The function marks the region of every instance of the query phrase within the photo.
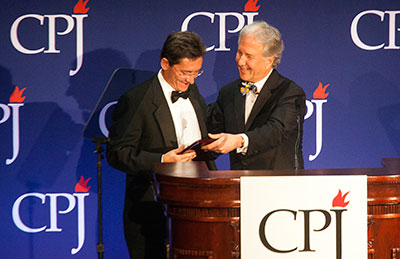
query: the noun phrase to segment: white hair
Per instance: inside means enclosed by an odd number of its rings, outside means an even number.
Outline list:
[[[279,30],[264,21],[254,21],[253,23],[245,26],[241,31],[239,35],[238,44],[242,37],[250,35],[260,42],[264,45],[264,49],[263,54],[266,57],[274,57],[274,61],[272,65],[273,68],[276,68],[279,63],[280,63],[284,46]]]

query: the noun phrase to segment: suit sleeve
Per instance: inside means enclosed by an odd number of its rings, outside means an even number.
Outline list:
[[[222,109],[218,97],[217,101],[208,105],[207,114],[207,127],[209,132],[214,134],[224,132],[224,121]]]
[[[113,167],[117,169],[128,173],[140,171],[146,171],[151,170],[154,164],[161,161],[161,153],[147,152],[141,149],[141,139],[143,132],[143,115],[144,117],[142,106],[144,94],[137,93],[136,95],[123,95],[119,100],[114,110],[113,114],[112,123],[109,135],[110,141],[107,147],[106,155],[108,163]]]
[[[288,138],[290,134],[295,134],[297,131],[297,121],[298,115],[300,120],[303,120],[305,107],[305,95],[303,90],[298,86],[292,83],[282,96],[279,99],[274,107],[269,111],[265,113],[261,113],[254,123],[255,124],[253,128],[245,133],[249,138],[249,143],[247,155],[252,155],[260,153],[276,147],[283,143]]]

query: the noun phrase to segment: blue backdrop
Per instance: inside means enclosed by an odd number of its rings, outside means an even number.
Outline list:
[[[204,74],[196,80],[207,102],[215,101],[219,88],[238,77],[234,56],[236,51],[238,31],[247,23],[262,19],[277,27],[284,37],[285,49],[278,71],[304,88],[307,95],[307,113],[304,128],[304,155],[306,168],[380,167],[380,157],[398,157],[400,153],[400,81],[398,77],[400,45],[400,5],[396,0],[364,1],[278,1],[274,0],[242,1],[177,1],[135,0],[105,1],[101,0],[15,1],[7,0],[0,9],[0,206],[2,212],[0,216],[0,254],[5,258],[96,258],[97,228],[97,190],[95,145],[82,134],[83,128],[114,70],[121,67],[158,72],[160,49],[167,35],[173,31],[189,29],[198,32],[209,49],[204,60]],[[111,168],[105,163],[103,168],[104,232],[105,256],[109,258],[128,257],[123,238],[122,215],[124,189],[124,174]],[[228,169],[227,156],[221,156],[217,162],[219,169]]]

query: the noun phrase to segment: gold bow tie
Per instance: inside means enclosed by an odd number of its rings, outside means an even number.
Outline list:
[[[253,91],[254,94],[259,94],[257,87],[254,83],[243,81],[242,84],[243,85],[240,89],[240,94],[241,92],[242,96],[246,95],[249,91]]]

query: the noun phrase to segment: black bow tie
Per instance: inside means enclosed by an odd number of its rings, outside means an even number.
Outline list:
[[[171,97],[172,103],[176,102],[180,97],[186,99],[188,98],[189,94],[189,87],[185,92],[181,92],[175,91],[172,92]]]

